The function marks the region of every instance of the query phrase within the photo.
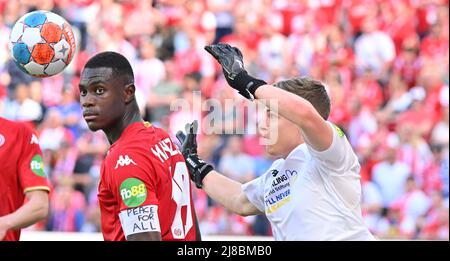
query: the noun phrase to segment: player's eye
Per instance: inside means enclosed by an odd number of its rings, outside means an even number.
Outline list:
[[[104,88],[98,88],[97,87],[96,92],[97,95],[101,95],[105,92]]]
[[[80,96],[86,96],[87,95],[87,91],[85,90],[80,90]]]

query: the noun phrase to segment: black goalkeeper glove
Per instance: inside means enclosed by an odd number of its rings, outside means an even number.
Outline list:
[[[219,43],[220,44],[205,46],[205,50],[207,51],[219,62],[222,67],[224,75],[229,85],[233,88],[237,90],[241,95],[250,100],[254,100],[256,89],[261,86],[267,84],[265,81],[250,76],[244,68],[242,52],[237,48],[231,46],[227,44]]]
[[[202,188],[203,185],[202,182],[205,176],[214,169],[213,166],[207,163],[203,160],[198,157],[197,152],[197,145],[196,136],[198,125],[196,120],[190,124],[186,124],[185,130],[186,128],[187,137],[182,131],[178,131],[176,134],[177,139],[181,142],[181,151],[186,161],[186,164],[189,170],[191,179],[195,184],[197,188]]]

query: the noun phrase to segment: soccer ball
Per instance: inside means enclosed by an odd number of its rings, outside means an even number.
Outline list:
[[[47,11],[34,11],[23,16],[17,21],[12,29],[9,40],[9,45],[13,59],[16,64],[21,70],[30,75],[37,77],[47,77],[60,73],[71,61],[76,47],[74,35],[70,25],[60,16],[54,13]]]

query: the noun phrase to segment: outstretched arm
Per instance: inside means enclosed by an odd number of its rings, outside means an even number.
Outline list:
[[[202,188],[209,196],[229,210],[235,213],[243,216],[261,214],[261,213],[248,199],[242,189],[241,184],[215,171],[213,166],[200,159],[197,154],[197,144],[196,140],[197,126],[197,121],[195,121],[191,124],[186,124],[186,135],[180,130],[176,135],[177,139],[181,142],[181,150],[186,162],[187,167],[189,168],[190,176],[192,180],[198,188]]]
[[[213,199],[222,205],[227,209],[239,215],[243,216],[264,214],[256,208],[248,199],[242,189],[242,184],[231,179],[213,170],[206,175],[202,182],[204,191]]]
[[[306,142],[314,149],[320,151],[328,149],[332,142],[333,134],[331,128],[315,109],[310,102],[299,96],[268,84],[261,80],[248,75],[244,67],[242,54],[238,48],[225,44],[220,44],[208,46],[204,48],[221,64],[225,78],[230,86],[239,91],[239,93],[248,99],[252,100],[256,98],[266,104],[270,109],[299,126]],[[268,102],[271,99],[277,100],[276,106]]]

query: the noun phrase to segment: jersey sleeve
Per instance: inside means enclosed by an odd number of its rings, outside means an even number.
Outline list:
[[[19,180],[24,193],[36,190],[41,190],[50,191],[50,184],[44,171],[44,167],[43,158],[41,150],[39,146],[39,141],[37,137],[31,130],[24,126],[19,130],[19,135],[18,135],[21,148],[21,152],[20,157],[17,168],[18,172]]]
[[[114,196],[118,202],[119,208],[119,217],[123,231],[126,237],[133,234],[148,232],[161,232],[158,215],[158,207],[159,203],[156,194],[157,188],[156,171],[163,171],[161,170],[156,170],[150,159],[139,151],[127,150],[129,151],[122,151],[122,153],[111,158],[107,167],[111,173],[109,174],[111,186]]]
[[[156,172],[151,161],[148,157],[142,156],[138,151],[125,151],[121,154],[111,158],[107,167],[111,173],[109,176],[112,189],[115,196],[118,199],[121,211],[125,209],[146,205],[157,205],[158,201],[156,195]]]
[[[259,210],[264,213],[265,212],[264,201],[264,186],[265,182],[264,178],[266,174],[264,174],[257,178],[246,183],[242,185],[242,189],[246,196],[249,201]]]
[[[333,124],[329,122],[328,123],[332,129],[333,136],[332,143],[329,148],[323,151],[317,151],[307,144],[307,146],[311,154],[326,171],[326,169],[333,170],[332,173],[337,173],[335,174],[343,173],[349,169],[355,167],[359,167],[358,159],[353,150],[344,133],[340,128]]]

